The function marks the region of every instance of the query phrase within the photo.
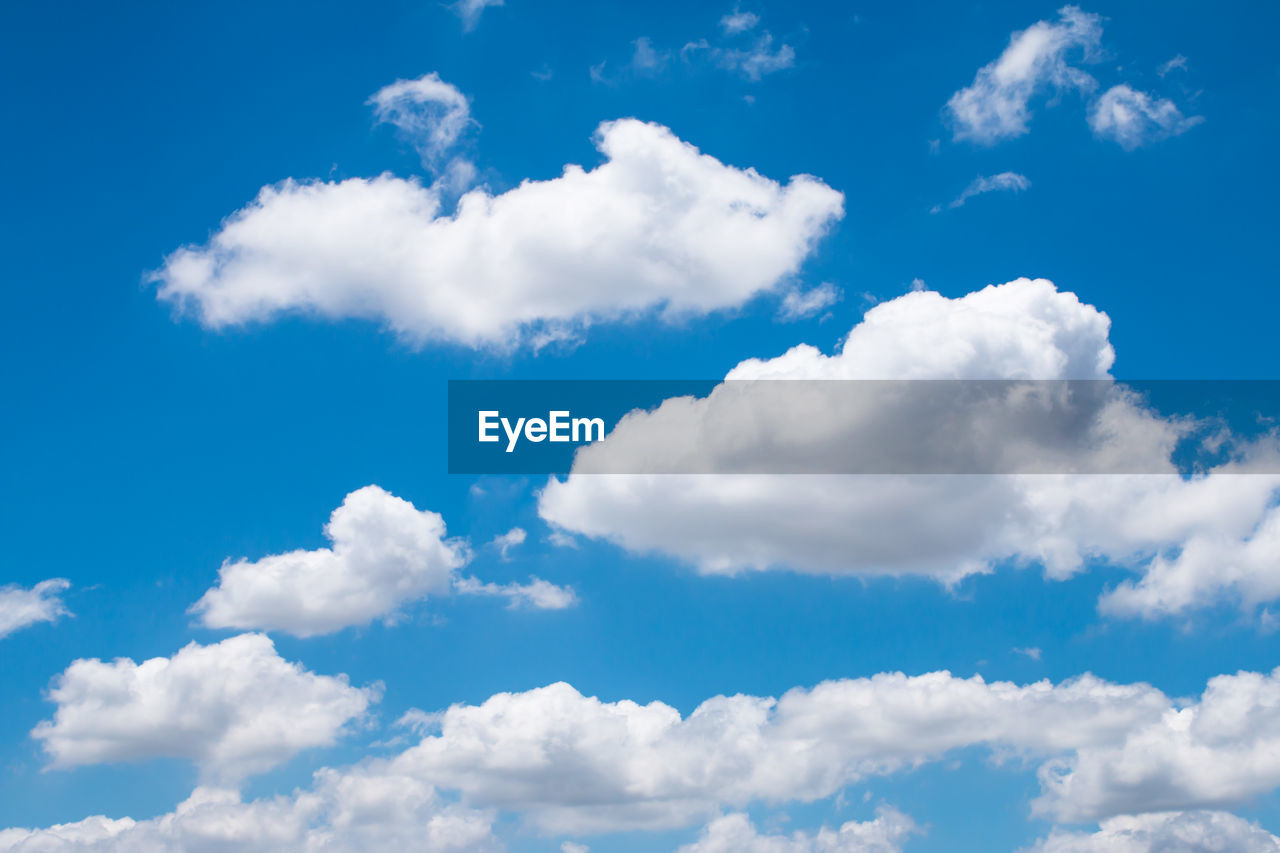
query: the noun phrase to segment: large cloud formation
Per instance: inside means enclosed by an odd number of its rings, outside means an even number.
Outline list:
[[[457,576],[455,571],[468,561],[470,553],[464,541],[446,539],[446,525],[440,514],[415,508],[413,504],[371,484],[347,495],[324,529],[333,547],[270,555],[255,561],[243,559],[222,564],[218,582],[192,608],[206,627],[219,628],[277,630],[306,638],[377,620],[394,621],[405,606],[433,595],[457,593],[501,596],[522,605],[540,609],[563,609],[576,601],[573,591],[534,577],[530,583],[499,586]]]
[[[568,479],[552,479],[540,495],[540,514],[560,530],[611,540],[632,551],[666,553],[714,574],[777,568],[828,574],[925,574],[947,582],[990,569],[1003,560],[1042,564],[1051,577],[1066,577],[1096,558],[1132,567],[1143,576],[1114,590],[1102,605],[1116,614],[1154,616],[1226,599],[1250,606],[1280,595],[1269,561],[1276,549],[1278,475],[1232,476],[1237,471],[1276,471],[1274,442],[1239,442],[1239,456],[1198,477],[1179,477],[1171,456],[1187,425],[1164,419],[1124,394],[1088,399],[1065,423],[1072,429],[1035,448],[1035,433],[985,436],[980,447],[1010,453],[1068,450],[1079,467],[1054,470],[1108,471],[1113,460],[1140,461],[1141,473],[942,475],[917,473],[853,476],[754,473],[602,474],[591,471],[646,471],[640,463],[680,449],[697,448],[698,471],[770,471],[777,460],[835,459],[839,447],[853,448],[865,458],[916,458],[926,449],[907,443],[926,424],[963,449],[972,423],[949,429],[953,406],[928,383],[900,383],[921,390],[901,405],[867,411],[830,405],[833,395],[814,394],[808,405],[771,406],[778,392],[765,390],[761,406],[729,381],[703,399],[676,398],[649,412],[632,412],[603,441],[580,450]],[[1107,316],[1045,280],[1022,279],[952,299],[930,292],[913,292],[870,309],[833,356],[803,344],[773,359],[745,361],[728,373],[727,380],[995,379],[1108,380],[1113,357]],[[766,389],[778,383],[746,383]]]
[[[353,688],[344,676],[319,676],[281,658],[267,636],[239,635],[206,647],[192,642],[170,658],[158,657],[138,663],[126,657],[107,662],[96,659],[75,660],[56,680],[48,696],[57,706],[53,719],[41,722],[32,732],[56,768],[97,763],[135,761],[168,756],[188,759],[197,763],[206,779],[233,780],[274,767],[305,749],[332,745],[351,723],[361,717],[380,694],[376,688]]]
[[[716,696],[684,715],[663,702],[602,701],[561,683],[520,693],[500,693],[477,705],[456,705],[429,717],[429,729],[417,744],[387,758],[371,758],[345,769],[322,769],[310,789],[246,803],[226,788],[201,788],[172,814],[141,822],[95,818],[45,829],[0,831],[0,850],[204,850],[218,839],[239,849],[342,850],[423,834],[444,849],[483,849],[498,812],[521,815],[532,830],[556,836],[708,825],[688,850],[741,849],[793,853],[860,849],[857,842],[888,851],[915,829],[909,819],[887,808],[874,820],[788,836],[761,835],[742,815],[725,815],[722,810],[824,800],[869,777],[900,772],[977,747],[1013,771],[1037,765],[1042,793],[1031,809],[1056,821],[1102,821],[1097,835],[1056,831],[1042,843],[1045,850],[1156,850],[1160,838],[1220,840],[1187,850],[1225,849],[1222,839],[1270,837],[1231,816],[1199,811],[1240,804],[1280,787],[1280,770],[1271,758],[1280,747],[1280,675],[1271,672],[1216,676],[1196,700],[1173,700],[1148,684],[1115,684],[1088,675],[1056,684],[1045,681],[1022,685],[938,672],[917,676],[889,673],[792,689],[780,697]],[[169,714],[145,714],[125,734],[133,753],[186,755],[202,761],[215,752],[235,766],[268,766],[297,745],[297,735],[283,730],[267,738],[272,718],[314,731],[311,705],[239,710],[252,718],[253,737],[197,733],[198,748],[173,753],[173,744],[192,740],[188,729],[176,730]],[[266,671],[255,681],[257,697],[296,682],[299,673]],[[80,745],[120,734],[97,723],[94,731],[67,732]],[[122,692],[117,682],[105,677],[95,696]],[[317,728],[325,733],[360,701]],[[197,696],[194,708],[200,713],[210,705]],[[189,693],[168,690],[170,700]],[[283,748],[274,737],[293,738]]]
[[[331,182],[289,180],[263,189],[252,203],[227,218],[205,246],[179,248],[154,275],[161,298],[193,312],[206,327],[217,328],[268,320],[290,311],[333,319],[355,317],[378,320],[410,343],[447,342],[473,347],[513,345],[521,341],[566,334],[594,320],[616,319],[660,310],[669,318],[738,306],[792,276],[830,224],[843,214],[843,196],[812,176],[795,176],[784,186],[749,169],[736,169],[704,154],[659,125],[629,119],[602,123],[595,138],[607,162],[589,171],[570,164],[557,179],[525,182],[498,196],[479,188],[464,195],[452,215],[443,214],[439,191],[392,175]]]

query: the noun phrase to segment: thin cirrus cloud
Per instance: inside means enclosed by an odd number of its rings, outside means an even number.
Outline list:
[[[947,424],[950,404],[932,383],[898,383],[904,393],[891,405],[848,409],[832,405],[830,395],[802,393],[816,383],[798,383],[794,402],[778,407],[778,383],[736,380],[1076,379],[1104,389],[1114,357],[1108,316],[1045,280],[1022,279],[952,299],[927,290],[910,293],[872,308],[832,356],[804,344],[774,358],[744,360],[706,398],[677,398],[620,420],[604,441],[578,450],[570,476],[550,479],[539,495],[539,513],[559,531],[613,542],[634,553],[666,553],[712,575],[776,569],[831,575],[925,575],[948,585],[1006,562],[1041,565],[1049,578],[1067,578],[1101,559],[1131,570],[1135,576],[1113,587],[1099,602],[1113,616],[1157,618],[1227,602],[1247,611],[1280,597],[1280,579],[1269,568],[1280,553],[1280,479],[1273,464],[1280,452],[1274,439],[1240,440],[1237,457],[1188,480],[1179,475],[1171,457],[1187,427],[1122,394],[1080,395],[1069,407],[1070,429],[1048,439],[1015,424],[996,446],[1010,458],[1009,473],[956,477],[918,473],[841,476],[751,473],[751,459],[775,467],[791,459],[837,459],[851,447],[872,458],[915,458],[923,452],[914,423]],[[1087,474],[1017,473],[1016,462],[1026,450],[1068,460],[1072,470],[1104,471]],[[991,411],[1017,411],[1021,397],[1004,397],[999,383],[970,386],[991,396]],[[1107,473],[1106,459],[1142,459],[1144,473]],[[947,454],[968,453],[957,443]]]
[[[683,852],[895,850],[917,829],[913,820],[887,806],[872,819],[782,836],[759,832],[741,812],[750,806],[822,801],[870,778],[898,774],[975,748],[1021,759],[999,763],[1009,773],[1035,767],[1040,789],[1032,814],[1062,823],[1101,822],[1097,832],[1056,828],[1034,848],[1039,853],[1104,850],[1272,850],[1273,837],[1220,808],[1242,804],[1280,787],[1280,769],[1270,757],[1280,745],[1280,675],[1279,671],[1215,676],[1198,698],[1174,700],[1147,684],[1118,684],[1087,675],[1055,684],[1046,680],[1023,685],[938,672],[915,676],[892,672],[789,690],[780,697],[715,696],[684,716],[664,702],[601,701],[562,683],[518,693],[499,693],[477,705],[458,704],[431,716],[417,743],[395,754],[316,772],[311,787],[246,803],[229,784],[206,782],[172,813],[144,821],[98,817],[45,829],[0,829],[0,850],[28,849],[124,851],[162,842],[187,850],[215,838],[240,850],[337,850],[378,849],[401,838],[442,850],[491,849],[497,816],[511,813],[541,835],[574,839],[599,833],[704,826]],[[74,702],[115,704],[120,714],[64,728],[61,734],[99,760],[105,747],[137,758],[165,754],[237,769],[270,767],[298,748],[326,742],[370,701],[343,681],[317,686],[311,673],[282,663],[263,637],[235,638],[252,648],[229,654],[193,646],[162,662],[186,667],[180,680],[157,667],[140,686],[128,660],[87,675]],[[215,672],[184,660],[193,650],[220,658]]]
[[[812,176],[798,175],[785,184],[717,161],[659,125],[628,119],[601,123],[594,141],[607,161],[591,170],[570,164],[557,179],[526,182],[496,197],[481,187],[462,195],[453,214],[444,214],[442,189],[389,175],[333,181],[289,181],[263,188],[253,202],[227,218],[206,245],[178,248],[152,276],[160,298],[215,330],[297,314],[334,320],[356,318],[378,321],[410,345],[443,344],[505,349],[568,337],[593,323],[656,316],[672,321],[740,306],[792,278],[824,233],[843,215],[843,195]],[[428,155],[435,150],[430,121],[420,126],[421,79],[373,102],[388,119],[426,135]],[[459,103],[445,110],[450,128],[465,126]],[[439,139],[457,138],[452,129]]]
[[[980,176],[974,179],[956,198],[946,205],[946,209],[955,209],[963,206],[970,198],[990,192],[1021,192],[1030,188],[1031,184],[1030,180],[1021,174],[1010,172],[1004,172],[989,176]],[[940,204],[931,208],[931,213],[939,213],[944,209]]]
[[[504,5],[504,0],[458,0],[449,7],[461,20],[464,32],[470,32],[478,25],[481,17],[487,7],[500,7]]]
[[[29,588],[13,585],[0,586],[0,639],[22,629],[41,623],[51,623],[69,613],[60,595],[71,585],[68,580],[55,578],[39,582]]]
[[[956,139],[989,145],[1028,133],[1033,100],[1045,94],[1055,98],[1073,92],[1091,100],[1087,120],[1096,137],[1115,141],[1127,150],[1183,133],[1203,120],[1199,117],[1185,117],[1172,101],[1135,90],[1126,84],[1115,85],[1096,99],[1097,79],[1078,65],[1096,62],[1102,55],[1102,18],[1070,5],[1060,8],[1058,21],[1041,21],[1011,35],[1009,44],[997,59],[978,70],[972,83],[954,93],[945,106]]]
[[[32,731],[55,768],[111,762],[130,762],[162,757],[178,757],[197,763],[203,778],[224,783],[273,768],[305,749],[330,746],[380,698],[379,687],[353,688],[345,677],[317,675],[280,657],[267,636],[245,633],[205,647],[192,642],[172,656],[141,661],[84,659],[75,661],[55,680],[48,696],[57,706],[52,720],[43,721]]]
[[[437,184],[445,188],[460,191],[473,182],[476,172],[474,164],[464,157],[452,154],[465,133],[478,125],[471,116],[469,100],[458,88],[442,80],[435,72],[416,79],[397,81],[379,90],[368,100],[379,122],[391,124],[417,150],[425,167],[437,177]]]
[[[449,593],[502,596],[516,605],[542,609],[563,609],[577,602],[573,591],[534,577],[529,584],[492,585],[458,577],[456,571],[470,560],[470,550],[464,541],[446,538],[445,522],[439,514],[418,508],[372,484],[349,494],[332,514],[324,533],[333,542],[329,548],[298,550],[251,560],[228,561],[220,568],[218,582],[190,608],[205,627],[280,631],[306,638],[380,620],[393,624],[409,604]]]

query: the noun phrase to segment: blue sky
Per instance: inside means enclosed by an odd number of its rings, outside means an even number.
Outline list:
[[[1224,597],[1197,587],[1197,604],[1116,613],[1098,605],[1106,593],[1193,549],[1193,534],[1094,543],[1081,571],[1055,580],[1028,548],[991,555],[988,572],[941,584],[937,573],[819,570],[786,553],[765,571],[709,572],[690,554],[720,545],[669,541],[614,521],[662,497],[639,491],[612,516],[556,515],[539,495],[546,479],[447,475],[444,398],[447,379],[716,379],[748,358],[773,359],[802,342],[834,355],[872,308],[898,305],[941,323],[974,290],[1026,277],[1055,283],[1033,294],[1041,325],[1093,316],[1058,299],[1070,292],[1111,320],[1079,346],[1115,348],[1114,376],[1133,379],[1273,378],[1276,62],[1266,37],[1279,22],[1274,8],[1175,3],[1085,5],[1098,36],[1068,43],[1058,59],[1093,83],[1036,78],[1025,127],[978,139],[948,104],[1027,27],[1067,21],[1053,4],[528,4],[482,7],[470,31],[458,10],[437,4],[8,5],[0,31],[8,107],[3,323],[3,576],[10,593],[64,577],[63,607],[0,638],[0,826],[38,828],[98,815],[143,820],[171,812],[196,787],[238,790],[244,802],[311,787],[316,769],[361,767],[397,755],[419,737],[396,721],[412,708],[431,712],[562,682],[605,703],[662,701],[684,716],[715,695],[775,697],[828,680],[950,671],[956,679],[1062,684],[1087,672],[1113,685],[1151,685],[1169,706],[1200,697],[1210,679],[1247,670],[1265,679],[1253,722],[1212,742],[1259,755],[1280,739],[1271,671],[1278,663],[1270,553],[1253,528],[1232,535],[1262,544],[1208,562],[1243,567]],[[441,239],[461,269],[499,258],[477,274],[478,333],[451,306],[420,318],[395,289],[437,286],[396,270],[370,319],[361,274],[330,273],[349,249],[353,267],[398,254],[347,225],[316,276],[334,287],[327,298],[253,291],[230,324],[210,320],[211,300],[297,258],[264,235],[264,267],[186,282],[187,308],[157,296],[179,279],[167,264],[182,246],[205,252],[227,217],[285,178],[325,186],[386,173],[439,197],[446,217],[467,187],[495,196],[607,161],[592,139],[601,122],[633,117],[667,130],[621,133],[647,156],[683,161],[677,138],[720,162],[687,191],[707,193],[753,169],[774,185],[809,174],[820,190],[799,225],[771,195],[750,246],[719,243],[718,219],[689,247],[657,221],[643,243],[619,231],[586,295],[522,322],[510,307],[557,269],[557,206],[530,220],[508,259],[501,222],[478,260],[456,235]],[[1002,732],[915,754],[823,791],[699,792],[646,830],[618,817],[556,824],[543,804],[435,763],[418,780],[491,821],[508,850],[656,850],[696,843],[716,815],[749,812],[760,835],[869,823],[890,806],[928,831],[897,840],[907,851],[1025,849],[1053,833],[1076,833],[1102,851],[1116,815],[1228,812],[1280,833],[1279,775],[1137,802],[1033,812],[1040,767],[1056,756],[1105,766],[1112,742],[1047,746]],[[445,554],[416,593],[309,637],[242,615],[214,628],[188,609],[219,581],[220,566],[330,546],[322,529],[346,496],[370,485],[442,517],[464,575],[502,586],[542,579],[572,593],[572,607],[533,606],[510,587],[489,597],[453,592]],[[190,642],[208,648],[254,628],[268,632],[278,656],[302,667],[298,690],[335,690],[354,708],[249,774],[225,767],[226,732],[207,721],[165,743],[135,730],[140,706],[125,704],[118,730],[88,712],[96,688],[71,676],[73,660],[174,658]],[[422,142],[441,117],[410,98],[426,125],[378,121],[374,93],[430,74],[462,97],[468,120],[443,148]],[[631,245],[704,263],[678,291],[609,265]],[[1115,86],[1143,96],[1164,122],[1108,131],[1095,116]],[[998,305],[983,326],[945,326],[932,345],[1023,326]],[[256,689],[213,704],[255,725]],[[1276,502],[1275,486],[1253,484],[1259,531]],[[571,792],[571,768],[553,767],[532,786]],[[455,160],[475,167],[463,185],[433,184]],[[1234,513],[1225,491],[1194,511],[1207,519]],[[492,540],[518,526],[527,536],[504,555]],[[1171,768],[1235,760],[1209,750]],[[785,317],[785,294],[816,309]],[[760,259],[742,271],[734,257],[760,245]],[[568,264],[564,290],[578,290],[581,267]],[[635,292],[651,283],[658,297],[635,308]],[[661,312],[689,294],[706,306]],[[169,694],[157,719],[191,701]]]

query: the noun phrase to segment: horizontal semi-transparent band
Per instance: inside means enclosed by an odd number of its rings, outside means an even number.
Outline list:
[[[984,380],[751,379],[713,380],[449,381],[448,466],[450,473],[469,474],[1115,474],[1280,473],[1280,380]]]

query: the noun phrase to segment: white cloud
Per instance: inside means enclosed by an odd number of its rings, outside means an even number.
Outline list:
[[[1135,812],[1220,807],[1239,803],[1280,786],[1280,764],[1273,757],[1280,753],[1280,668],[1269,674],[1244,672],[1212,678],[1198,702],[1170,707],[1158,717],[1128,731],[1122,739],[1083,746],[1073,755],[1045,765],[1039,772],[1043,796],[1033,804],[1034,810],[1068,822]]]
[[[704,51],[713,63],[724,69],[737,72],[755,83],[765,76],[795,66],[795,52],[791,46],[784,43],[775,48],[772,35],[763,31],[748,47],[730,47],[711,44],[704,39],[686,44],[680,54],[686,61]]]
[[[1158,718],[1169,701],[1152,687],[1113,685],[1088,677],[1054,686],[1045,681],[1024,687],[936,673],[915,677],[893,674],[824,683],[810,690],[794,689],[779,699],[738,696],[710,698],[685,718],[665,703],[604,702],[583,696],[565,683],[520,693],[495,695],[479,706],[453,706],[439,715],[440,731],[400,756],[399,765],[445,789],[459,789],[468,803],[521,812],[544,832],[579,833],[688,825],[726,806],[741,807],[755,801],[812,801],[825,798],[863,777],[905,769],[963,747],[985,744],[997,749],[1050,755],[1092,744],[1116,742],[1136,726]]]
[[[464,31],[472,31],[478,24],[481,16],[485,9],[491,6],[500,7],[504,5],[504,0],[458,0],[450,7],[462,21]]]
[[[1091,106],[1088,118],[1089,124],[1095,136],[1113,140],[1126,150],[1132,150],[1143,145],[1182,134],[1203,121],[1200,116],[1186,117],[1170,99],[1154,98],[1146,93],[1135,90],[1123,83],[1109,89]]]
[[[511,583],[507,584],[483,583],[473,578],[461,578],[454,584],[458,594],[490,596],[506,598],[513,609],[524,607],[535,609],[558,610],[575,606],[578,602],[576,594],[571,588],[558,586],[535,576],[527,584]]]
[[[1170,457],[1187,424],[1160,418],[1125,395],[1074,399],[1044,436],[1028,422],[993,445],[1009,464],[973,470],[1016,470],[1019,459],[1062,458],[1080,470],[1109,471],[1109,460],[1141,461],[1145,474],[881,474],[853,476],[730,472],[813,471],[812,459],[917,459],[931,447],[950,457],[963,452],[965,435],[985,435],[968,420],[948,429],[953,406],[928,382],[889,406],[839,407],[819,383],[796,383],[793,405],[779,405],[779,383],[722,384],[704,399],[670,399],[655,411],[630,413],[603,442],[579,450],[570,477],[550,480],[539,496],[540,515],[564,532],[609,540],[635,552],[664,552],[712,574],[776,568],[827,574],[926,574],[949,583],[1005,560],[1043,565],[1049,577],[1066,577],[1094,558],[1133,568],[1144,580],[1119,587],[1104,604],[1114,613],[1173,612],[1224,599],[1248,606],[1280,596],[1267,562],[1275,550],[1274,507],[1279,489],[1274,441],[1249,447],[1244,458],[1188,480],[1178,475]],[[774,359],[744,361],[726,379],[1105,379],[1114,358],[1107,316],[1043,280],[1022,280],[951,299],[919,290],[873,307],[833,356],[803,344]],[[991,398],[992,411],[1022,411],[1025,398]],[[1266,473],[1238,476],[1232,472],[1262,470],[1249,458],[1267,460]],[[929,429],[937,429],[940,443],[926,440]]]
[[[372,484],[347,495],[324,529],[333,546],[314,550],[298,550],[251,560],[226,561],[219,571],[219,580],[191,609],[206,627],[281,631],[305,638],[381,620],[393,624],[408,604],[454,592],[507,598],[511,606],[561,610],[577,603],[574,591],[535,577],[528,583],[499,585],[457,576],[456,571],[470,560],[470,550],[464,540],[447,539],[445,522],[439,514],[418,508]],[[517,526],[493,541],[505,559],[509,551],[526,540],[525,531]]]
[[[1034,96],[1045,90],[1059,92],[1071,89],[1089,92],[1097,85],[1090,75],[1067,62],[1068,53],[1078,48],[1087,59],[1099,50],[1102,29],[1100,16],[1084,12],[1073,5],[1060,9],[1058,22],[1040,21],[1011,36],[1009,45],[996,60],[980,69],[971,85],[956,92],[948,101],[947,109],[952,119],[955,138],[988,144],[1027,133],[1031,115],[1029,104]]]
[[[759,23],[760,19],[756,13],[742,11],[736,6],[733,11],[723,16],[720,20],[721,29],[727,35],[734,35],[742,33],[754,28]]]
[[[1255,824],[1229,813],[1205,811],[1158,813],[1134,816],[1122,816],[1103,821],[1098,832],[1087,833],[1056,830],[1047,838],[1028,849],[1027,853],[1224,853],[1275,853],[1280,850],[1280,839]]]
[[[1280,770],[1271,758],[1280,747],[1280,671],[1217,676],[1197,700],[1173,700],[1147,684],[1113,684],[1088,675],[1056,684],[1044,681],[1023,685],[935,673],[911,677],[898,673],[831,681],[775,697],[713,696],[686,716],[664,703],[608,702],[584,696],[566,684],[492,696],[480,705],[456,705],[438,713],[405,715],[422,740],[396,755],[318,772],[311,789],[243,804],[234,792],[201,789],[172,814],[141,822],[100,818],[43,830],[0,830],[0,850],[204,850],[217,840],[238,850],[383,849],[423,833],[432,849],[490,845],[489,829],[498,809],[516,814],[542,833],[578,836],[599,832],[669,828],[713,821],[687,851],[740,850],[780,853],[854,850],[857,842],[888,852],[912,830],[908,818],[886,809],[875,820],[789,836],[760,835],[743,816],[718,817],[725,808],[823,800],[862,780],[952,758],[957,750],[986,749],[994,762],[1014,772],[1038,765],[1042,796],[1033,804],[1037,813],[1068,821],[1103,821],[1094,835],[1054,831],[1042,851],[1182,849],[1160,840],[1268,839],[1228,815],[1130,815],[1210,808],[1245,802],[1280,787]],[[263,695],[279,700],[260,678],[250,678],[241,701],[213,716],[207,696],[187,699],[180,729],[167,715],[134,717],[124,731],[132,753],[188,755],[210,737],[191,731],[190,718],[253,715],[268,719],[249,740],[257,767],[298,747],[298,728],[315,733],[316,700],[298,708],[261,707]],[[128,693],[110,678],[94,682],[98,698]],[[98,720],[91,738],[116,745],[118,732]],[[192,684],[225,693],[225,680],[205,673]],[[446,807],[435,791],[458,793],[460,804]],[[290,675],[272,671],[266,684],[291,684]],[[339,716],[318,728],[331,732]],[[244,749],[232,762],[242,768]]]
[[[492,815],[444,803],[433,789],[420,780],[386,771],[386,765],[375,764],[339,771],[325,769],[316,774],[314,787],[290,795],[244,802],[235,790],[209,787],[198,788],[172,812],[148,820],[114,819],[99,816],[37,830],[17,829],[0,830],[0,851],[15,853],[223,853],[363,853],[370,851],[416,849],[478,853],[503,849],[492,834]]]
[[[786,321],[796,320],[814,316],[835,304],[841,299],[841,291],[830,283],[823,283],[807,291],[793,290],[787,292],[780,303],[778,313],[779,319]]]
[[[899,853],[906,838],[921,831],[911,818],[890,807],[880,807],[874,820],[862,822],[848,821],[837,829],[823,828],[816,833],[795,832],[790,835],[761,835],[746,814],[736,813],[717,818],[706,827],[696,842],[680,847],[677,853]]]
[[[1173,58],[1162,64],[1157,68],[1157,73],[1160,77],[1164,77],[1173,71],[1180,69],[1185,71],[1188,66],[1188,58],[1180,54],[1176,54]]]
[[[589,848],[587,845],[579,843],[566,841],[561,844],[561,853],[589,853]]]
[[[648,75],[656,74],[663,68],[669,59],[669,55],[664,51],[660,52],[656,50],[648,37],[639,37],[634,42],[634,50],[630,65],[631,70],[637,74]]]
[[[348,494],[327,525],[324,533],[334,544],[329,548],[293,551],[252,561],[243,559],[222,564],[218,582],[192,608],[206,627],[277,630],[306,637],[396,616],[402,606],[434,594],[448,594],[456,572],[467,560],[466,546],[446,539],[445,521],[438,513],[417,510],[412,504],[372,485]]]
[[[29,588],[12,585],[0,586],[0,639],[31,625],[43,622],[53,622],[68,612],[59,594],[69,588],[70,584],[66,579],[55,578],[42,581]]]
[[[523,528],[515,527],[505,533],[501,534],[494,538],[490,544],[497,549],[504,560],[509,559],[509,555],[510,551],[522,544],[527,540],[527,532]]]
[[[1038,647],[1016,647],[1011,650],[1015,653],[1036,661],[1040,661],[1042,657],[1042,650]]]
[[[558,179],[526,182],[496,197],[479,188],[462,195],[455,214],[442,216],[439,192],[390,175],[333,182],[287,182],[261,190],[256,200],[227,219],[206,246],[175,250],[155,274],[160,298],[191,312],[208,328],[223,328],[298,313],[333,319],[361,317],[380,321],[409,343],[450,342],[473,347],[518,345],[537,332],[659,312],[672,319],[739,306],[792,276],[825,230],[843,214],[843,196],[813,177],[797,176],[784,186],[753,171],[728,167],[654,124],[623,120],[601,124],[595,142],[608,161],[589,171],[570,165]]]
[[[477,123],[471,118],[469,102],[463,93],[433,72],[413,80],[399,80],[379,90],[369,99],[378,121],[394,125],[420,154],[423,164],[451,188],[461,190],[474,179],[475,166],[464,158],[447,156],[460,142],[464,133]]]
[[[989,192],[1000,191],[1020,192],[1030,188],[1030,180],[1021,174],[1010,172],[1004,172],[990,176],[980,176],[976,178],[962,191],[960,195],[947,205],[947,209],[954,209],[963,206],[969,198]],[[931,212],[936,213],[941,211],[941,206],[935,206]]]
[[[272,768],[305,749],[331,745],[379,697],[377,688],[353,688],[344,676],[321,676],[280,658],[267,636],[240,635],[206,647],[192,642],[170,658],[157,657],[138,663],[124,657],[108,663],[94,658],[74,661],[54,682],[48,696],[57,706],[53,719],[41,722],[32,732],[56,769],[95,763],[136,761],[159,757],[182,757],[198,764],[205,779],[230,780]]]

